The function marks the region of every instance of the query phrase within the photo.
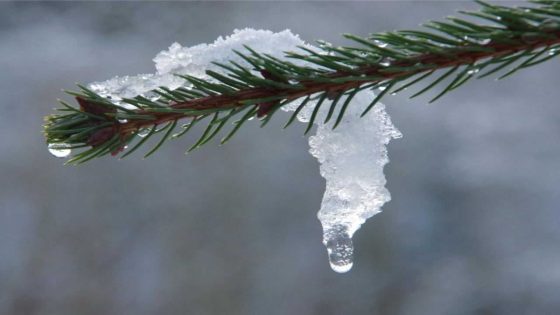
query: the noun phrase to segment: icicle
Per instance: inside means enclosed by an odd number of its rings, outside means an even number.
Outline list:
[[[318,216],[323,228],[323,242],[327,249],[332,269],[337,272],[345,272],[351,269],[353,264],[353,253],[352,236],[367,219],[380,212],[382,205],[390,200],[390,195],[385,186],[386,181],[383,171],[383,167],[388,161],[386,146],[391,139],[402,137],[400,132],[393,126],[383,104],[379,103],[363,118],[359,116],[375,96],[371,91],[363,91],[356,95],[349,106],[345,117],[334,131],[331,124],[319,124],[316,135],[309,138],[310,151],[318,160],[320,164],[320,173],[326,180],[326,188]],[[303,112],[300,119],[304,121],[308,120],[307,112]]]

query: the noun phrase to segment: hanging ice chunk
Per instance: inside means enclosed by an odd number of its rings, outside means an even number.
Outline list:
[[[383,205],[390,200],[390,193],[385,187],[386,180],[383,171],[384,165],[388,163],[388,159],[386,146],[391,139],[402,137],[401,133],[394,127],[382,103],[378,103],[366,116],[359,118],[365,107],[374,99],[374,94],[367,90],[356,95],[349,106],[345,117],[336,129],[332,131],[332,123],[323,124],[321,119],[315,120],[320,122],[315,136],[310,137],[309,141],[311,154],[317,158],[320,164],[320,173],[326,180],[326,188],[318,216],[323,228],[323,243],[327,248],[332,269],[338,272],[345,272],[351,269],[353,262],[352,258],[353,254],[352,236],[367,219],[380,212]],[[308,121],[308,112],[304,112],[299,118],[303,121]]]
[[[342,121],[335,130],[331,129],[334,123],[322,124],[329,106],[322,107],[315,122],[318,126],[316,135],[309,138],[310,153],[317,158],[320,164],[320,173],[326,180],[326,187],[318,217],[323,227],[323,243],[327,248],[330,265],[333,270],[340,273],[348,272],[353,266],[353,249],[352,236],[367,219],[380,212],[383,205],[390,200],[390,193],[385,187],[386,181],[383,171],[384,165],[389,162],[386,146],[390,140],[402,137],[401,133],[395,128],[386,112],[384,104],[378,103],[363,117],[359,116],[375,97],[372,91],[362,91],[353,98]],[[303,122],[309,122],[315,103],[310,101],[299,114],[297,119]],[[297,102],[282,109],[292,112],[299,106]]]
[[[383,167],[388,162],[386,146],[391,139],[401,137],[400,133],[392,124],[383,104],[378,104],[363,118],[359,117],[366,106],[374,99],[373,92],[366,91],[357,94],[348,107],[345,117],[336,129],[332,131],[332,122],[326,125],[319,123],[316,135],[309,138],[311,154],[317,158],[320,164],[321,175],[326,179],[326,189],[318,216],[324,229],[323,242],[327,248],[329,259],[332,269],[338,272],[345,272],[351,269],[353,262],[352,236],[365,220],[381,211],[382,204],[390,200],[390,195],[386,188]],[[296,35],[287,30],[277,33],[261,30],[245,29],[235,30],[233,34],[225,38],[220,37],[213,44],[202,44],[191,47],[183,47],[179,44],[175,43],[155,57],[157,73],[132,76],[118,77],[102,82],[96,82],[89,85],[90,88],[114,100],[133,97],[140,94],[148,95],[149,91],[160,86],[165,86],[171,89],[190,86],[187,82],[173,74],[187,74],[201,78],[211,80],[204,72],[210,70],[224,74],[224,70],[211,62],[227,63],[231,60],[251,68],[242,58],[232,52],[234,50],[245,52],[244,44],[259,52],[283,59],[285,51],[296,51],[298,46],[304,45],[311,50],[316,48],[306,44]],[[315,103],[311,101],[298,115],[298,119],[303,122],[308,122]],[[291,112],[300,104],[293,102],[282,109]],[[290,59],[291,63],[302,64],[302,60]],[[325,112],[320,112],[318,118],[325,118]],[[328,107],[323,105],[322,111]]]

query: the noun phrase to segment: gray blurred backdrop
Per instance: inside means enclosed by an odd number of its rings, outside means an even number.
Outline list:
[[[559,60],[554,60],[497,83],[491,79],[476,81],[428,106],[426,98],[409,100],[406,94],[385,99],[394,122],[405,136],[389,145],[391,163],[385,169],[393,199],[355,235],[356,256],[353,270],[344,276],[330,271],[317,217],[324,186],[316,161],[308,154],[302,126],[280,130],[288,116],[282,113],[264,130],[250,123],[227,146],[210,145],[185,157],[183,153],[192,138],[170,143],[147,161],[135,156],[125,161],[104,157],[79,167],[62,166],[64,161],[50,156],[41,134],[43,119],[64,95],[59,89],[120,75],[155,72],[151,58],[175,41],[187,46],[214,40],[236,28],[251,27],[278,31],[289,28],[306,40],[324,39],[342,45],[341,32],[365,35],[371,32],[417,27],[420,22],[453,14],[456,9],[476,8],[471,2],[296,2],[116,3],[0,3],[0,314],[137,314],[560,314],[560,117]]]

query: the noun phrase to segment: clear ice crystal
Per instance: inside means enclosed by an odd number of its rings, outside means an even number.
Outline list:
[[[345,117],[336,129],[332,131],[332,122],[328,124],[319,124],[316,135],[309,138],[310,152],[320,162],[320,173],[326,180],[326,189],[318,216],[323,228],[323,242],[327,248],[330,264],[335,272],[346,272],[352,268],[353,262],[352,236],[365,220],[381,211],[381,206],[391,198],[385,186],[384,165],[388,162],[386,146],[391,139],[401,137],[400,133],[392,124],[383,104],[378,103],[366,116],[360,118],[361,113],[374,97],[372,91],[362,91],[355,96],[347,110]],[[285,51],[298,51],[297,46],[304,46],[317,52],[317,47],[306,44],[296,35],[287,30],[277,33],[264,30],[243,29],[235,30],[233,34],[225,38],[219,37],[214,43],[183,47],[177,43],[172,44],[168,50],[160,52],[154,59],[157,73],[118,77],[102,82],[96,82],[89,85],[90,89],[116,100],[133,97],[141,94],[149,98],[149,91],[160,86],[165,86],[170,89],[181,87],[190,88],[189,83],[174,74],[188,74],[202,79],[213,80],[204,73],[207,69],[223,74],[224,70],[212,62],[227,64],[231,60],[251,68],[244,59],[233,53],[233,50],[244,52],[244,45],[283,60]],[[297,118],[302,122],[309,122],[316,101],[310,101],[299,113]],[[293,111],[302,103],[300,99],[281,108],[286,111]],[[326,105],[319,112],[320,117],[325,117]],[[303,65],[304,61],[294,59],[289,62]],[[384,64],[388,65],[390,61],[386,59]]]

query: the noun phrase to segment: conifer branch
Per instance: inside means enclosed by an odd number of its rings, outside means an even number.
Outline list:
[[[128,106],[123,106],[80,85],[80,92],[67,92],[76,98],[79,109],[61,101],[60,113],[46,117],[45,134],[49,144],[61,144],[82,151],[71,158],[67,163],[81,163],[106,154],[117,155],[130,143],[137,140],[121,157],[127,156],[142,146],[154,135],[161,135],[159,141],[145,156],[151,155],[168,140],[189,133],[194,125],[206,120],[206,129],[189,151],[207,143],[220,133],[228,123],[236,118],[230,131],[222,139],[222,143],[227,142],[245,122],[253,117],[261,118],[264,127],[279,108],[300,99],[304,100],[289,119],[286,128],[294,121],[297,114],[312,100],[318,100],[305,133],[310,130],[316,118],[320,106],[329,106],[325,122],[335,119],[334,128],[338,126],[352,98],[360,91],[366,89],[382,90],[365,110],[363,116],[388,93],[397,93],[425,81],[429,82],[410,97],[419,96],[446,82],[430,101],[432,102],[463,85],[473,78],[481,78],[500,73],[499,80],[518,71],[541,63],[560,55],[560,1],[536,0],[530,7],[506,7],[477,1],[481,6],[478,12],[460,12],[466,16],[484,20],[481,24],[463,18],[449,17],[445,22],[433,21],[426,24],[427,31],[408,30],[373,34],[366,38],[348,34],[343,36],[356,43],[355,47],[337,47],[319,40],[317,51],[300,46],[301,52],[286,52],[286,57],[304,62],[303,66],[246,48],[246,52],[235,51],[249,66],[236,63],[216,64],[225,70],[225,75],[208,70],[209,81],[187,75],[181,77],[190,85],[171,90],[163,86],[153,91],[159,98],[149,99],[140,95],[130,99],[122,99]],[[177,122],[184,119],[190,119],[189,123],[181,125]]]

